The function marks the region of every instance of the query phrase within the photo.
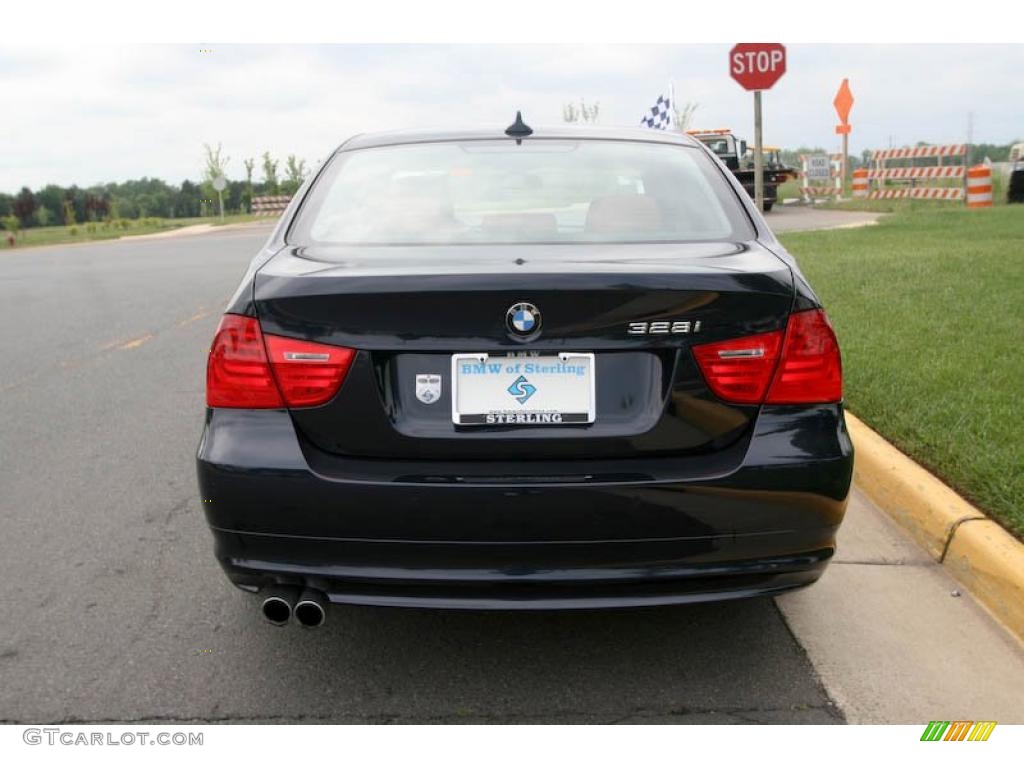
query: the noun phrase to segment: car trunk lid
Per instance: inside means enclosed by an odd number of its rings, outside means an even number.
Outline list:
[[[453,460],[591,458],[704,453],[729,445],[746,433],[758,408],[721,403],[708,389],[689,351],[693,344],[783,328],[793,300],[792,274],[787,266],[763,246],[751,243],[362,247],[286,248],[255,275],[254,302],[264,332],[357,349],[358,353],[338,396],[321,407],[292,409],[292,417],[303,438],[320,450],[350,456]],[[452,355],[485,354],[490,361],[557,358],[560,353],[594,354],[594,419],[591,424],[458,426],[452,420]],[[544,317],[539,333],[526,340],[507,325],[508,309],[523,302],[535,306]],[[429,401],[417,396],[417,382],[436,382],[440,396]]]

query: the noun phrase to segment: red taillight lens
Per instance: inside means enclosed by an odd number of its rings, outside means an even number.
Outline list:
[[[712,392],[721,399],[729,402],[745,404],[760,404],[763,400],[776,367],[783,336],[781,330],[767,333],[695,346],[693,353]]]
[[[349,369],[355,354],[353,349],[267,334],[265,338],[272,367],[284,399],[289,407],[309,407],[324,404],[337,393]]]
[[[842,398],[842,380],[841,357],[836,337],[824,311],[818,309],[793,313],[789,320],[781,360],[766,399],[767,404],[797,404],[839,402]]]
[[[211,407],[240,408],[283,408],[284,404],[270,368],[259,323],[255,318],[237,315],[225,314],[221,320],[209,354],[207,373],[207,404]]]
[[[209,356],[207,372],[207,403],[210,407],[250,409],[317,406],[327,402],[336,394],[351,364],[355,350],[284,337],[263,334],[257,318],[228,314],[221,319]]]
[[[777,331],[693,347],[693,354],[712,392],[722,400],[742,404],[803,404],[837,402],[842,399],[842,382],[840,354],[835,335],[823,310],[815,309],[795,313],[790,316],[785,333]]]

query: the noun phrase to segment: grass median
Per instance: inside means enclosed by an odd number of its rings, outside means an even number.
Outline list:
[[[152,234],[200,224],[221,225],[244,223],[261,220],[252,214],[229,214],[222,219],[215,217],[182,218],[176,219],[153,217],[138,219],[119,219],[101,222],[89,222],[68,226],[36,227],[21,230],[15,234],[15,243],[12,247],[7,239],[11,232],[0,231],[0,250],[39,246],[114,239],[123,237]]]
[[[847,406],[867,423],[1022,538],[1024,528],[1024,352],[1024,206],[1002,206],[980,210],[957,208],[925,209],[915,206],[886,217],[875,227],[785,234],[780,238],[800,264],[828,310],[843,347]]]

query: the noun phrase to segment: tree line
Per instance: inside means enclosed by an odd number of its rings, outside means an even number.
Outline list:
[[[205,164],[200,181],[185,180],[176,185],[154,178],[145,177],[118,183],[114,182],[84,187],[49,184],[36,191],[24,186],[16,195],[0,193],[0,222],[8,230],[148,217],[185,218],[215,215],[218,211],[218,196],[213,186],[214,179],[225,175],[228,161],[219,144],[215,148],[205,144]],[[290,154],[283,164],[265,151],[261,157],[243,159],[245,179],[229,180],[222,194],[225,211],[231,213],[250,213],[252,197],[262,195],[292,195],[298,190],[309,170],[304,161]],[[969,163],[1006,160],[1011,145],[979,144],[971,145]],[[568,122],[595,122],[599,114],[599,104],[587,105],[581,98],[579,106],[566,104],[563,118]],[[826,153],[822,147],[801,147],[781,152],[782,162],[799,167],[801,154]],[[860,157],[849,157],[848,169],[870,165],[870,154],[866,149]],[[677,125],[689,123],[697,105],[688,103],[676,118]],[[261,179],[254,178],[258,169]]]
[[[206,145],[206,162],[200,181],[186,179],[176,185],[157,178],[143,178],[84,187],[50,184],[35,190],[25,187],[15,194],[0,193],[0,219],[6,229],[80,224],[118,219],[135,219],[151,217],[184,218],[215,215],[218,211],[218,196],[213,186],[213,179],[224,175],[228,158],[222,154],[220,146],[213,148]],[[225,212],[244,213],[251,211],[251,198],[262,195],[293,195],[298,189],[308,172],[306,162],[290,154],[283,164],[265,151],[261,157],[244,159],[245,178],[228,181],[222,194]]]

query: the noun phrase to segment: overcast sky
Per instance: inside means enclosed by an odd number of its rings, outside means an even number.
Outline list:
[[[411,45],[276,46],[196,44],[67,49],[0,47],[0,191],[13,192],[25,184],[35,189],[48,183],[87,185],[148,176],[175,182],[201,176],[203,142],[224,144],[230,178],[244,177],[243,160],[268,150],[278,158],[293,153],[313,164],[353,133],[404,127],[510,123],[517,108],[532,125],[560,123],[563,102],[581,97],[600,104],[603,125],[636,125],[643,111],[674,81],[677,100],[698,102],[695,127],[731,127],[752,142],[752,97],[728,77],[726,45],[467,46]],[[1001,143],[1024,138],[1020,83],[1024,65],[1024,46],[981,45],[788,45],[788,72],[765,97],[765,143],[838,147],[832,99],[843,77],[849,77],[856,101],[852,113],[851,153],[896,143],[965,141],[969,112],[973,112],[975,141]]]

